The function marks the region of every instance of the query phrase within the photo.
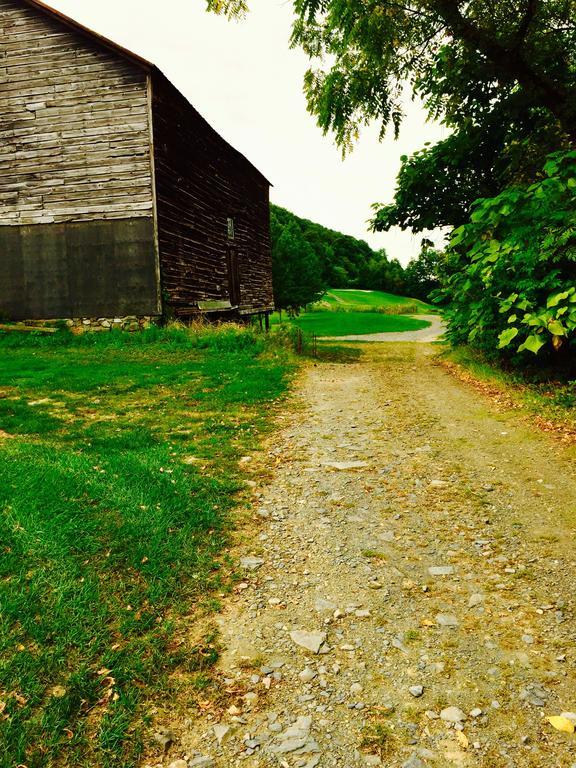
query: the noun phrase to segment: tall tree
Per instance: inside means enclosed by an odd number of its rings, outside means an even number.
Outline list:
[[[576,0],[293,0],[296,17],[292,39],[293,45],[302,47],[315,64],[306,74],[305,85],[309,107],[325,131],[333,131],[340,145],[346,149],[354,139],[359,126],[375,119],[380,122],[383,133],[390,123],[398,132],[402,118],[402,94],[405,83],[425,98],[431,111],[440,110],[449,124],[461,113],[473,114],[476,102],[480,103],[492,93],[500,94],[520,89],[533,108],[545,108],[571,139],[576,140]],[[246,0],[208,0],[209,8],[237,16],[246,11]],[[470,92],[462,93],[461,84],[475,71],[472,81],[479,85]]]
[[[273,267],[273,284],[276,309],[283,309],[296,313],[303,307],[318,300],[325,291],[320,263],[318,258],[295,222],[289,221],[286,225],[282,225],[272,215],[271,224]]]

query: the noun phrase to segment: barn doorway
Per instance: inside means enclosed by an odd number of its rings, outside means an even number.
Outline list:
[[[229,290],[229,299],[232,306],[240,306],[240,270],[237,250],[232,247],[228,247],[227,255]]]

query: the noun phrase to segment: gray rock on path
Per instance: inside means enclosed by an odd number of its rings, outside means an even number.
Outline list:
[[[290,632],[290,637],[295,644],[315,654],[319,654],[321,649],[325,642],[327,637],[326,633],[318,632],[308,632],[300,630]]]
[[[466,714],[459,708],[454,706],[450,706],[442,710],[440,714],[440,718],[446,722],[457,723],[461,723],[467,719]]]
[[[176,741],[176,737],[174,733],[169,729],[165,728],[160,728],[154,735],[154,741],[162,747],[163,747],[166,752],[170,746]]]
[[[459,622],[457,617],[452,614],[439,613],[436,617],[436,621],[439,626],[443,627],[454,628],[459,626]]]
[[[453,566],[447,565],[449,566],[434,566],[428,568],[428,573],[432,576],[442,576],[453,575],[455,571]]]
[[[320,753],[320,749],[317,743],[310,735],[312,720],[310,717],[302,716],[297,719],[296,722],[277,737],[275,745],[270,748],[270,753],[278,755],[282,755],[295,753],[301,755],[315,754]],[[307,763],[315,765],[312,757]]]
[[[424,763],[416,754],[412,754],[402,765],[402,768],[426,768]]]
[[[248,556],[241,558],[240,563],[242,567],[246,570],[253,571],[258,570],[266,562],[261,558],[250,556]]]
[[[470,596],[468,603],[468,608],[473,608],[483,603],[484,599],[483,595],[479,593],[475,593]]]
[[[530,704],[537,707],[545,707],[548,697],[548,693],[538,682],[533,684],[529,685],[520,692],[520,699],[526,701]]]
[[[329,600],[322,598],[317,598],[314,603],[314,609],[318,612],[333,612],[338,608],[337,604]]]
[[[332,469],[339,471],[345,471],[350,470],[367,468],[370,465],[366,462],[362,461],[349,461],[347,462],[323,462],[323,466]]]
[[[214,760],[212,758],[205,756],[199,756],[192,759],[188,764],[188,768],[214,768],[215,764]]]
[[[222,745],[226,737],[230,732],[231,729],[230,726],[224,725],[215,725],[213,728],[214,735],[219,745]]]
[[[410,694],[415,698],[420,698],[424,693],[424,687],[421,685],[414,685],[416,686],[411,686],[409,689]]]
[[[300,680],[305,683],[308,683],[314,680],[317,676],[317,672],[308,667],[306,667],[299,675]]]

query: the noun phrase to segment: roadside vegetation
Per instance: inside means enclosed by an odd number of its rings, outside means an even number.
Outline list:
[[[557,370],[544,368],[534,364],[527,369],[497,366],[480,352],[470,347],[460,346],[445,352],[440,358],[440,362],[465,383],[474,387],[498,405],[508,408],[518,408],[530,415],[541,429],[554,435],[563,441],[576,446],[576,382]]]
[[[287,389],[291,365],[285,352],[251,330],[230,328],[194,330],[152,328],[139,334],[109,333],[74,337],[65,331],[49,336],[0,334],[0,604],[0,767],[45,768],[52,765],[127,767],[137,765],[147,718],[146,701],[170,696],[170,676],[177,671],[190,674],[214,663],[218,654],[209,636],[190,648],[190,632],[180,632],[199,615],[218,606],[214,594],[230,588],[231,570],[224,554],[234,525],[234,508],[241,504],[247,488],[241,458],[258,451],[262,435],[269,428],[274,408]]]

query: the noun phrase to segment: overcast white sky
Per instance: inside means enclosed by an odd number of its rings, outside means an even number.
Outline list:
[[[410,102],[399,142],[390,137],[379,144],[376,128],[367,130],[351,155],[343,160],[331,137],[324,136],[307,111],[302,89],[302,76],[309,62],[301,51],[289,51],[292,0],[251,0],[251,13],[245,21],[233,22],[206,12],[203,0],[164,0],[158,3],[139,0],[48,0],[50,5],[155,63],[195,106],[219,133],[251,160],[273,184],[272,201],[310,219],[352,235],[366,239],[375,248],[385,247],[390,255],[405,263],[418,252],[422,235],[398,232],[371,234],[366,225],[372,202],[390,202],[402,154],[409,154],[428,141],[435,141],[445,135],[442,127],[427,123],[422,109]]]

